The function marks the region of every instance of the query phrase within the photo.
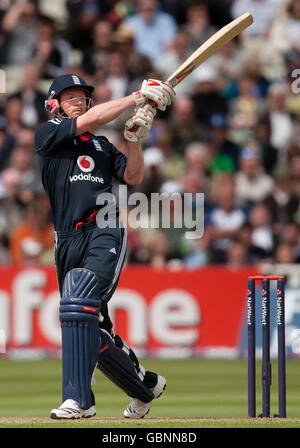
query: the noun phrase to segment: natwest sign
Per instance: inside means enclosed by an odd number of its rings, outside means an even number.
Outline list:
[[[248,269],[232,271],[221,268],[208,268],[191,271],[154,271],[148,267],[125,267],[122,273],[118,288],[109,304],[110,315],[114,323],[114,331],[125,339],[135,349],[162,355],[201,354],[205,355],[218,350],[227,351],[234,355],[239,346],[243,321],[245,313],[246,283],[247,276],[253,273]],[[60,327],[58,313],[60,296],[57,287],[55,268],[30,267],[25,269],[13,268],[0,268],[0,329],[6,338],[6,349],[8,353],[14,348],[33,348],[53,351],[60,349]]]

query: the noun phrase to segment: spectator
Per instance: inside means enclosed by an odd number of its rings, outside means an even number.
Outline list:
[[[260,148],[260,152],[263,165],[266,172],[270,174],[275,167],[278,159],[278,150],[272,145],[271,140],[271,125],[270,120],[268,114],[259,118],[256,124],[254,131],[254,137],[256,141]]]
[[[179,0],[160,0],[159,4],[161,9],[165,12],[171,15],[175,20],[177,24],[181,25],[185,23],[186,21],[186,16],[185,18],[186,10],[186,2],[183,2]]]
[[[94,98],[95,105],[96,104],[100,104],[109,101],[112,97],[112,91],[105,79],[105,80],[106,81],[100,82],[96,85],[93,98]]]
[[[16,137],[16,145],[19,145],[26,149],[30,152],[34,153],[34,129],[30,127],[22,127],[19,131]]]
[[[25,148],[32,153],[34,152],[34,129],[27,127],[21,127],[15,135],[8,135],[10,138],[10,149],[6,148],[6,152],[2,155],[0,151],[0,161],[2,164],[0,170],[8,166],[12,152],[17,145],[19,145]]]
[[[95,88],[94,92],[93,97],[95,104],[99,104],[107,102],[111,100],[112,96],[112,91],[107,82],[105,77],[105,80],[98,83]],[[124,124],[124,116],[129,114],[127,112],[120,117],[107,124],[96,130],[96,134],[106,136],[107,138],[113,134],[118,133],[119,128]]]
[[[227,263],[225,264],[231,268],[233,268],[247,265],[248,263],[247,253],[247,249],[245,245],[244,246],[241,242],[234,240],[233,241],[228,248],[227,253]]]
[[[209,160],[209,165],[208,169],[210,176],[219,173],[224,173],[233,174],[235,171],[235,167],[234,162],[231,157],[227,154],[223,154],[218,152],[218,148],[212,137],[208,136],[207,140],[205,142],[209,152],[208,158]]]
[[[276,249],[274,257],[274,262],[280,264],[292,264],[296,261],[293,249],[291,245],[284,243],[279,245]]]
[[[273,174],[275,182],[274,187],[269,195],[265,198],[264,203],[268,208],[270,210],[272,222],[274,223],[276,229],[276,233],[280,233],[285,224],[294,221],[299,205],[299,199],[294,194],[292,190],[292,185],[289,168],[281,165],[280,164]]]
[[[33,64],[30,63],[25,66],[21,88],[10,97],[12,98],[16,98],[22,101],[22,111],[21,118],[23,125],[34,128],[44,121],[47,120],[48,116],[46,112],[44,107],[44,103],[47,97],[43,92],[39,90],[38,85],[40,78],[40,72],[38,68]]]
[[[286,101],[289,91],[287,85],[280,83],[273,83],[270,87],[268,91],[269,112],[268,113],[271,125],[271,135],[270,142],[278,151],[278,157],[280,162],[287,162],[287,148],[293,139],[294,127],[290,113],[286,110]]]
[[[232,83],[232,80],[236,80],[241,75],[243,68],[243,58],[238,41],[234,39],[230,41],[225,45],[215,54],[214,59],[214,66],[218,73],[220,78],[221,82],[222,89],[226,92]],[[230,96],[226,98],[231,99]]]
[[[173,153],[169,155],[166,155],[165,150],[165,149],[161,144],[160,147],[165,159],[164,165],[164,169],[163,169],[166,182],[170,182],[170,186],[171,185],[182,184],[182,178],[184,171],[184,161],[182,157],[177,154]]]
[[[160,74],[162,79],[168,79],[171,74],[176,71],[181,64],[185,62],[185,61],[191,53],[189,44],[190,38],[187,32],[179,29],[175,35],[174,39],[168,47],[163,53],[160,58],[157,59],[154,64],[155,68]],[[176,94],[178,98],[181,95],[191,95],[193,91],[193,83],[191,80],[196,72],[194,72],[189,75],[189,82],[183,82],[176,86]]]
[[[172,41],[174,39],[177,27],[176,23],[172,16],[157,9],[159,3],[155,0],[140,0],[138,3],[138,12],[134,15],[124,20],[123,25],[134,30],[135,34],[135,46],[137,51],[147,56],[154,63],[163,53],[166,48]]]
[[[7,11],[2,22],[2,30],[7,37],[7,58],[6,63],[16,65],[23,66],[28,60],[30,50],[31,46],[35,43],[37,35],[38,19],[38,8],[34,2],[25,0],[24,2],[15,2]]]
[[[10,163],[10,168],[17,171],[19,175],[18,189],[18,193],[17,197],[20,202],[25,205],[33,200],[33,193],[37,188],[40,182],[40,177],[35,170],[33,164],[33,153],[29,151],[26,147],[20,146],[16,146],[11,156]]]
[[[134,0],[129,0],[124,2],[121,0],[108,1],[98,0],[98,2],[101,8],[101,17],[103,16],[113,27],[115,30],[119,26],[121,26],[123,21],[128,17],[132,16],[135,12],[136,4],[137,2]]]
[[[34,130],[31,128],[21,127],[18,132],[14,135],[6,134],[5,138],[2,145],[0,145],[0,171],[1,171],[8,166],[11,155],[16,145],[22,145],[25,149],[26,147],[29,151],[33,151],[34,145]]]
[[[184,256],[183,261],[185,267],[190,270],[203,267],[207,265],[210,261],[210,257],[209,248],[210,241],[207,233],[205,231],[201,238],[191,242],[191,246],[188,254]]]
[[[299,263],[300,261],[300,231],[299,226],[300,225],[295,222],[290,222],[283,226],[280,236],[279,240],[283,243],[287,244],[291,247],[292,247],[295,262]]]
[[[281,4],[283,0],[234,0],[231,11],[234,19],[241,15],[247,11],[251,13],[253,16],[254,21],[252,25],[245,30],[244,29],[243,35],[246,39],[253,38],[262,38],[267,37],[272,22],[275,18]]]
[[[262,204],[256,204],[251,208],[249,216],[249,221],[253,228],[252,235],[252,242],[253,246],[263,251],[265,255],[265,258],[272,257],[274,252],[274,237],[273,233],[272,226],[271,216],[266,206]]]
[[[52,257],[50,253],[52,254],[54,242],[53,229],[53,225],[48,223],[48,209],[39,205],[39,200],[34,200],[27,208],[25,213],[24,222],[17,227],[12,233],[10,241],[10,251],[12,262],[15,264],[26,264],[39,263],[46,264],[53,263]]]
[[[273,51],[277,51],[281,54],[285,55],[286,58],[292,58],[294,52],[299,54],[300,48],[300,0],[288,0],[286,3],[286,14],[282,14],[274,18],[269,35],[269,41]]]
[[[212,163],[210,168],[214,172],[214,168],[213,163],[217,169],[218,163],[226,163],[230,171],[236,171],[238,168],[238,164],[240,152],[240,148],[234,142],[230,140],[228,133],[229,128],[228,123],[227,116],[220,114],[215,114],[211,116],[209,124],[210,134],[210,147],[213,148],[212,152],[216,155],[215,159]],[[224,162],[221,161],[222,158]],[[228,161],[224,159],[229,159]]]
[[[160,192],[160,197],[162,202],[161,211],[156,218],[159,227],[167,236],[171,250],[181,258],[187,253],[187,249],[188,243],[185,238],[185,232],[194,230],[191,228],[187,228],[185,224],[191,224],[192,227],[195,221],[193,214],[193,200],[189,204],[184,203],[182,194],[186,192],[184,182],[185,181],[179,182],[172,180],[167,180],[161,185]],[[154,207],[151,210],[153,218]]]
[[[16,139],[14,135],[7,132],[5,128],[2,128],[0,134],[0,173],[6,166],[15,144]]]
[[[192,142],[185,148],[185,168],[186,172],[192,171],[196,172],[200,176],[206,175],[208,172],[209,162],[209,158],[208,149],[206,144],[202,142]]]
[[[71,44],[72,48],[83,51],[86,48],[93,45],[93,30],[94,26],[99,19],[101,12],[101,2],[96,0],[91,0],[87,1],[83,0],[67,0],[66,5],[69,15],[67,25],[66,23],[65,36],[66,40]]]
[[[193,78],[194,85],[194,91],[192,98],[194,102],[196,119],[205,126],[208,126],[212,116],[216,114],[221,114],[226,116],[228,112],[228,106],[227,101],[224,96],[220,93],[219,80],[218,75],[215,69],[211,64],[206,62],[197,69]]]
[[[217,31],[216,27],[212,25],[207,5],[202,1],[195,1],[197,2],[192,2],[187,5],[186,14],[186,22],[182,28],[189,37],[190,43],[189,51],[193,52],[201,45],[211,36]]]
[[[293,155],[290,161],[291,177],[292,189],[293,195],[295,195],[299,201],[300,199],[300,153]]]
[[[226,253],[237,231],[246,221],[246,214],[244,210],[235,205],[235,200],[234,181],[232,180],[220,185],[216,193],[216,202],[207,213],[206,224],[206,231],[210,234],[211,242],[212,262],[218,263],[222,263],[226,262]]]
[[[145,147],[158,146],[160,147],[166,157],[168,157],[172,154],[176,153],[175,150],[176,149],[173,142],[173,137],[170,131],[170,124],[169,120],[166,120],[159,117],[159,114],[157,114],[149,135],[144,141]]]
[[[189,240],[185,239],[185,234],[182,232],[200,232],[204,231],[204,225],[205,223],[204,218],[205,208],[204,197],[199,197],[199,193],[204,193],[208,188],[208,181],[204,174],[201,174],[192,168],[183,175],[181,182],[183,195],[185,200],[183,212],[184,212],[182,229],[181,233],[177,231],[177,248],[179,248],[183,256],[190,252],[191,249],[195,250],[196,252],[205,248],[205,253],[208,246],[208,242],[205,238],[205,243],[201,244],[202,243],[197,244],[197,240]],[[198,237],[204,238],[204,234]],[[174,231],[173,233],[176,238],[176,234]],[[178,245],[179,240],[181,245]],[[175,247],[175,242],[172,246]]]
[[[192,168],[186,172],[183,176],[182,179],[183,193],[192,193],[194,196],[197,192],[198,193],[204,192],[207,180],[204,174],[205,173],[200,173],[193,168]]]
[[[254,84],[254,91],[257,96],[262,98],[266,98],[268,89],[271,83],[270,79],[265,75],[264,69],[263,62],[262,58],[260,58],[253,56],[245,60],[243,69],[246,74],[251,77]]]
[[[263,114],[267,108],[264,100],[256,94],[255,83],[252,77],[245,73],[244,72],[238,80],[238,96],[230,102],[229,115],[230,124],[238,136],[242,133],[247,133],[252,132],[258,120],[258,116]]]
[[[230,12],[230,7],[233,2],[233,0],[208,0],[210,1],[205,1],[205,3],[209,9],[211,20],[212,23],[219,28],[223,27],[224,26],[229,23],[232,19],[231,10]]]
[[[23,210],[21,204],[17,201],[17,197],[19,189],[20,173],[16,170],[11,168],[7,168],[1,173],[0,180],[0,222],[1,234],[8,238],[9,238],[11,232],[21,223],[22,219],[22,212]]]
[[[172,268],[172,266],[182,266],[182,259],[181,254],[177,251],[172,249],[171,247],[166,233],[161,230],[154,229],[156,230],[149,231],[149,235],[147,238],[146,246],[149,252],[149,257],[150,265],[156,270],[160,270],[166,268]]]
[[[126,60],[126,66],[128,75],[130,82],[128,90],[131,91],[138,90],[141,84],[145,77],[145,74],[150,73],[153,69],[152,64],[149,58],[142,54],[137,51],[134,45],[134,37],[135,35],[133,30],[122,25],[114,32],[112,37],[113,43],[116,51],[123,55]]]
[[[165,179],[164,174],[163,168],[164,162],[164,157],[160,149],[156,147],[147,148],[144,152],[144,179],[142,183],[139,187],[139,190],[147,196],[149,201],[151,197],[151,193],[159,193],[161,187]]]
[[[132,264],[145,264],[149,263],[149,251],[145,246],[142,237],[143,231],[140,229],[131,228],[130,223],[127,222],[127,263]],[[122,221],[125,222],[124,218],[121,217]],[[130,206],[129,208],[128,212],[130,210]]]
[[[37,29],[37,37],[35,43],[31,46],[29,54],[32,60],[39,68],[43,79],[51,79],[65,73],[69,68],[71,64],[71,48],[69,43],[60,37],[58,36],[55,23],[51,18],[45,17],[40,22]]]
[[[88,45],[83,51],[82,68],[84,72],[91,75],[95,74],[96,68],[105,68],[108,62],[109,54],[112,50],[112,40],[113,32],[112,25],[107,21],[103,20],[99,20],[94,24],[92,35],[93,41],[92,45]]]
[[[290,165],[290,162],[293,156],[300,154],[300,124],[296,124],[294,137],[292,142],[288,149],[288,162]]]
[[[256,142],[253,141],[248,143],[248,145],[242,149],[240,159],[240,171],[237,172],[236,177],[236,196],[239,204],[248,205],[262,201],[267,198],[267,196],[271,194],[274,186],[274,182],[270,175],[266,174],[263,168],[259,147]]]
[[[237,70],[235,75],[231,76],[231,79],[226,88],[225,91],[226,98],[230,100],[238,97],[241,93],[240,88],[241,88],[239,79],[243,76],[250,78],[252,82],[252,94],[256,97],[260,98],[264,98],[267,96],[267,92],[270,85],[269,79],[265,76],[261,59],[256,56],[245,58],[239,52],[238,56],[239,66],[239,70]],[[230,41],[229,44],[233,44],[234,41]],[[231,61],[229,59],[229,64]]]
[[[7,100],[5,107],[4,113],[5,125],[6,130],[9,135],[17,135],[19,131],[23,125],[22,118],[23,104],[20,98],[15,97]]]
[[[253,226],[248,221],[241,226],[236,235],[236,241],[240,242],[244,246],[247,253],[247,264],[251,265],[256,264],[266,259],[266,255],[265,250],[258,246],[255,246],[252,237],[253,230]]]
[[[176,99],[173,105],[171,113],[170,122],[169,120],[170,131],[173,138],[173,143],[175,152],[182,155],[186,146],[192,141],[198,141],[203,139],[204,135],[204,127],[199,124],[195,118],[195,106],[192,100],[189,96],[184,96]]]
[[[127,62],[124,56],[120,53],[115,51],[115,52],[110,53],[107,63],[107,76],[106,81],[109,88],[111,89],[112,95],[111,99],[116,99],[127,95],[128,87],[129,80],[126,69],[127,65]]]
[[[217,201],[218,196],[219,192],[223,185],[225,185],[229,184],[229,186],[234,186],[234,190],[235,188],[235,181],[234,174],[229,172],[218,172],[210,175],[210,180],[209,189],[206,191],[207,195],[207,199],[209,202],[209,206],[214,205]]]

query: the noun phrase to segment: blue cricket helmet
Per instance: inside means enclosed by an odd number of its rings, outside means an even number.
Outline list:
[[[48,98],[45,102],[45,108],[48,112],[55,113],[59,106],[58,102],[58,98],[61,92],[69,88],[79,88],[84,89],[88,94],[89,99],[93,95],[94,88],[86,83],[80,76],[73,74],[64,74],[54,79],[50,86],[48,93]]]
[[[91,96],[94,90],[94,87],[87,85],[87,84],[80,76],[73,74],[64,74],[54,79],[49,89],[48,94],[49,98],[51,94],[53,98],[57,98],[62,91],[68,88],[82,88],[88,91],[90,96]],[[52,93],[53,91],[55,94],[54,96]]]

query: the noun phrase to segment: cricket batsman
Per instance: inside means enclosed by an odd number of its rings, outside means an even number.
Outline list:
[[[97,226],[96,218],[99,208],[97,198],[99,194],[111,192],[113,177],[121,182],[131,185],[139,184],[143,178],[143,155],[140,141],[148,135],[158,108],[163,111],[170,105],[175,96],[173,89],[160,80],[144,80],[140,90],[125,97],[97,105],[92,104],[93,87],[87,84],[79,75],[67,74],[55,78],[50,87],[45,107],[53,116],[36,131],[35,144],[43,185],[49,197],[52,210],[55,230],[55,259],[60,296],[59,316],[62,334],[62,404],[50,413],[52,419],[77,419],[91,417],[96,414],[95,401],[92,389],[94,374],[97,368],[132,399],[124,412],[125,418],[143,418],[149,411],[152,400],[159,397],[167,384],[164,377],[144,369],[131,349],[122,338],[114,333],[108,310],[108,304],[117,286],[126,251],[126,229],[117,217],[115,226]],[[93,131],[118,117],[125,111],[133,108],[134,112],[125,123],[124,137],[128,142],[128,152],[125,157],[106,137],[93,135]]]

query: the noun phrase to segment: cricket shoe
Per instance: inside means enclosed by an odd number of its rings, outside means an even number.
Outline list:
[[[94,406],[92,406],[88,409],[81,409],[76,401],[72,399],[67,399],[62,403],[60,407],[51,411],[50,416],[53,419],[73,419],[88,418],[92,417],[96,415],[96,410]]]
[[[136,398],[132,398],[130,403],[123,413],[126,418],[137,419],[143,418],[149,412],[151,405],[152,401],[146,403]],[[154,399],[159,398],[162,394],[166,387],[166,380],[163,376],[157,375],[157,384],[149,390],[154,394]]]

